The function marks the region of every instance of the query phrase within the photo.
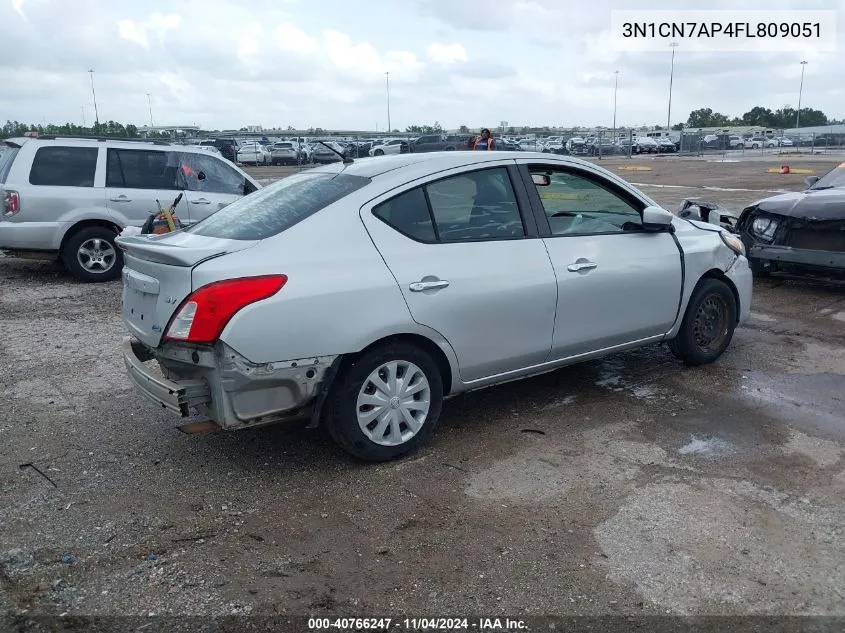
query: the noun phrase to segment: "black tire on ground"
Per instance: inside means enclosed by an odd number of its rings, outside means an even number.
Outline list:
[[[344,363],[330,391],[323,414],[323,424],[330,437],[344,450],[359,459],[371,462],[389,461],[411,453],[423,445],[435,431],[441,413],[443,397],[443,388],[441,375],[436,363],[426,352],[411,344],[400,342],[393,342],[374,348],[348,364]],[[393,446],[385,446],[376,443],[365,435],[358,423],[358,396],[370,374],[383,365],[392,361],[403,361],[413,363],[422,371],[428,383],[429,409],[420,429],[415,435],[403,443]]]
[[[92,283],[112,281],[120,276],[123,265],[122,251],[115,245],[116,231],[100,226],[89,226],[81,229],[70,236],[66,242],[60,255],[71,276],[78,280],[88,283]],[[102,268],[96,266],[91,269],[85,268],[80,261],[79,253],[82,246],[87,243],[103,245],[101,252],[109,252],[113,253],[110,266],[101,272],[96,272]],[[104,256],[104,263],[109,263],[108,257]]]
[[[770,274],[770,269],[764,265],[764,262],[756,258],[750,258],[749,256],[748,260],[750,268],[754,277],[761,278],[767,278]]]
[[[733,293],[726,283],[718,279],[706,278],[699,282],[692,295],[680,329],[676,337],[669,342],[669,348],[676,357],[690,365],[699,365],[711,363],[718,359],[729,345],[736,327],[737,311],[736,301]]]
[[[384,155],[384,151],[379,149],[374,152],[375,157],[376,156],[380,156]]]

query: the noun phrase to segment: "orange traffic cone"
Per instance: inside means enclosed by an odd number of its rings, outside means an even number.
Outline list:
[[[780,173],[783,174],[788,174],[790,173],[790,169],[789,165],[782,165],[780,169]]]

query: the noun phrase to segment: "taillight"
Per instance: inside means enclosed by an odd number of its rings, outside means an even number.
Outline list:
[[[5,190],[3,204],[4,208],[4,216],[7,217],[14,215],[20,211],[20,198],[18,192],[9,190]]]
[[[211,283],[198,289],[185,299],[171,320],[165,334],[166,339],[195,343],[210,343],[216,341],[231,318],[240,310],[248,305],[268,298],[280,291],[287,281],[287,275],[270,275],[233,279]]]

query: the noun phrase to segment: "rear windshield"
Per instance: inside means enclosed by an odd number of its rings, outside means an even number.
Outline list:
[[[15,157],[19,150],[19,148],[6,145],[2,145],[0,148],[0,184],[4,184],[9,173]]]
[[[185,231],[208,237],[241,240],[260,240],[281,233],[306,218],[371,182],[368,178],[343,174],[321,173],[304,173],[286,177],[282,180],[259,190],[229,205]]]

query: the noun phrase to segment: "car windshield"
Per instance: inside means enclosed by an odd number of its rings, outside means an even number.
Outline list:
[[[321,173],[303,173],[286,177],[280,181],[244,197],[185,230],[186,232],[208,237],[239,240],[262,240],[282,232],[308,217],[371,182],[368,178],[343,174]]]
[[[821,178],[812,186],[809,188],[816,190],[820,189],[841,188],[845,188],[845,161],[836,167]]]

